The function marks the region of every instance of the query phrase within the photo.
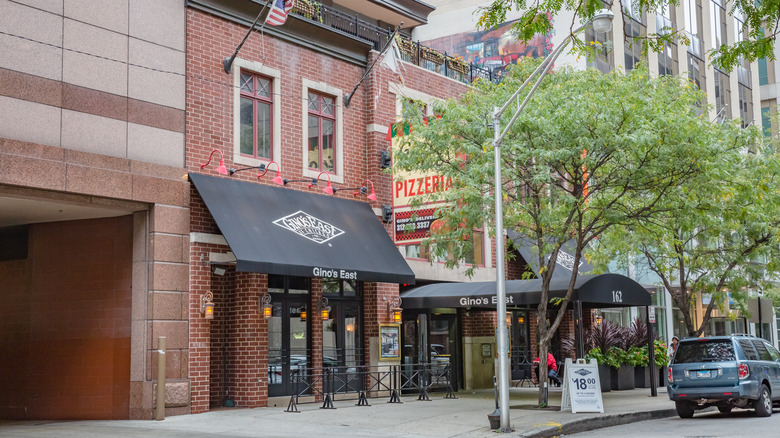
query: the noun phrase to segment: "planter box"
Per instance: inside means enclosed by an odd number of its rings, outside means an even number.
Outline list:
[[[636,366],[634,370],[635,388],[651,388],[650,375],[650,368],[646,367],[642,367]]]
[[[658,369],[659,374],[658,387],[665,387],[667,384],[667,367],[662,367]]]
[[[611,368],[611,389],[616,390],[624,390],[635,389],[634,372],[634,367],[626,365],[621,365],[619,369]]]
[[[611,366],[603,364],[598,365],[600,384],[602,393],[611,391]]]

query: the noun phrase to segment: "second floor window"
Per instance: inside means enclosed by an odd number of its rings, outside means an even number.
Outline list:
[[[270,79],[242,71],[240,81],[240,155],[255,158],[272,159],[272,108],[273,102],[272,83]]]
[[[312,92],[308,92],[308,155],[307,159],[309,168],[332,173],[336,172],[334,160],[335,158],[335,128],[336,124],[335,101],[334,97]]]

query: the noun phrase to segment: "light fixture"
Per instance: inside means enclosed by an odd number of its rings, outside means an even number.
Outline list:
[[[401,323],[402,319],[402,311],[401,307],[402,301],[400,297],[394,297],[388,304],[388,309],[391,319],[393,323]]]
[[[327,321],[329,318],[329,313],[331,309],[331,308],[328,304],[328,300],[326,297],[322,297],[319,303],[318,308],[318,312],[322,321]]]
[[[353,332],[354,330],[354,324],[347,324],[346,327],[346,331],[349,332]]]
[[[209,157],[209,160],[204,164],[200,165],[201,169],[205,168],[211,161],[215,152],[219,152],[220,156],[220,164],[215,170],[219,173],[223,175],[228,175],[228,171],[224,163],[224,157],[223,152],[219,149],[213,149]]]
[[[509,130],[518,118],[555,61],[576,34],[592,25],[595,30],[604,28],[604,20],[611,20],[615,15],[605,10],[598,10],[592,20],[600,23],[586,23],[568,34],[537,68],[531,73],[520,87],[500,106],[495,107],[492,115],[494,166],[494,193],[495,215],[494,219],[495,231],[496,300],[496,310],[498,314],[506,312],[506,291],[504,265],[504,248],[503,209],[501,191],[503,184],[503,179],[501,173],[501,145]],[[509,365],[508,360],[509,342],[506,331],[501,330],[497,333],[496,346],[498,353],[497,380],[496,384],[498,392],[497,402],[500,420],[499,432],[504,433],[511,433],[509,402]],[[510,106],[518,100],[520,95],[533,80],[534,83],[517,109],[502,130],[501,117]]]
[[[210,291],[208,291],[201,296],[201,312],[204,316],[205,319],[210,320],[214,318],[214,309],[215,305],[213,302],[213,293]]]
[[[382,216],[382,221],[386,223],[388,223],[392,221],[393,212],[393,208],[391,205],[383,204],[381,208]]]
[[[381,151],[380,156],[380,168],[384,169],[385,168],[389,168],[391,165],[391,157],[389,152],[387,151]]]
[[[603,321],[603,319],[602,315],[598,314],[597,313],[595,320],[596,318],[596,325],[601,325]]]
[[[325,174],[327,176],[328,180],[327,186],[322,191],[328,194],[333,194],[334,190],[331,184],[330,174],[326,172],[320,172],[317,177],[312,179],[312,181],[309,185],[309,189],[310,188],[315,185],[316,185],[319,180],[321,175]]]
[[[524,325],[525,320],[523,315],[522,317],[522,315],[518,317],[518,323],[522,325]]]
[[[265,295],[260,296],[259,301],[262,313],[264,319],[269,319],[272,315],[272,309],[271,300],[272,302],[271,296],[267,293],[263,294]]]
[[[371,192],[367,196],[368,200],[376,201],[377,197],[375,193],[373,182],[369,180],[364,180],[362,187],[342,188],[334,188],[333,191],[334,195],[337,191],[344,190],[355,190],[353,196],[360,194],[366,195],[368,191],[366,182],[371,184]]]
[[[232,175],[237,172],[252,169],[258,169],[257,179],[258,179],[264,176],[267,172],[271,164],[276,164],[277,168],[276,175],[272,180],[275,184],[281,185],[286,184],[286,180],[282,178],[281,173],[281,168],[278,162],[274,161],[270,161],[267,165],[265,164],[260,164],[259,166],[255,166],[247,167],[239,169],[229,169],[229,174]]]
[[[507,312],[506,315],[505,321],[507,326],[511,326],[512,317],[511,312]]]
[[[592,21],[593,28],[595,32],[603,33],[611,31],[614,14],[609,10],[603,9],[596,11],[596,12]]]
[[[300,321],[302,322],[306,322],[307,320],[307,312],[306,308],[302,308],[300,311]]]

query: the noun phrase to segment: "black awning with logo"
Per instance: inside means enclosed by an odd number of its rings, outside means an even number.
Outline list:
[[[401,293],[402,308],[496,308],[496,281],[484,282],[438,283],[418,287]],[[616,307],[647,306],[651,305],[651,295],[645,287],[628,277],[617,274],[579,275],[574,288],[571,302],[580,301],[584,307]],[[507,280],[505,284],[507,307],[538,305],[541,299],[541,279],[530,280]],[[549,298],[564,297],[568,289],[569,279],[553,278],[550,285]]]
[[[538,250],[534,242],[515,230],[507,229],[507,236],[512,242],[529,267],[535,275],[539,276],[540,268],[538,261]],[[558,278],[568,280],[572,273],[576,243],[573,239],[561,245],[556,262],[557,266],[553,272],[553,278]],[[580,275],[589,273],[595,268],[582,258],[579,263],[578,272]],[[545,263],[549,262],[550,254],[547,254],[544,258]]]
[[[309,277],[341,278],[361,281],[414,284],[414,274],[371,208],[367,203],[282,188],[199,174],[189,174],[190,178],[236,257],[236,267],[238,271]]]

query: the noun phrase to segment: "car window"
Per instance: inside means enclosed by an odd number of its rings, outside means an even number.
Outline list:
[[[769,353],[772,358],[772,360],[776,360],[774,361],[780,360],[780,352],[774,348],[775,347],[770,344],[764,342],[764,344],[769,352]]]
[[[752,343],[747,339],[739,339],[738,341],[742,349],[745,354],[747,360],[758,360],[759,357],[754,348]]]
[[[769,361],[773,360],[768,350],[764,344],[763,341],[758,340],[754,340],[753,343],[756,348],[757,351],[760,359],[763,360]]]
[[[735,360],[734,350],[730,340],[700,340],[702,341],[681,342],[678,346],[674,359],[674,363],[714,362]]]

